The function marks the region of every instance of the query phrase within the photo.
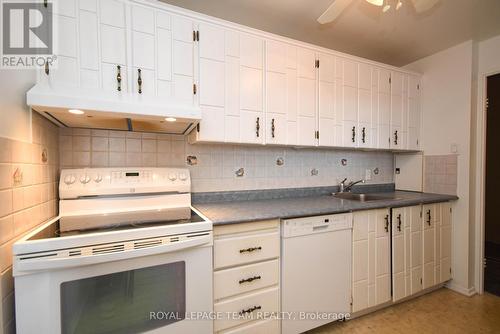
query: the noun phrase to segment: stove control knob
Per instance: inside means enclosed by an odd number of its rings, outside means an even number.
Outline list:
[[[75,182],[75,178],[74,175],[66,175],[64,179],[64,183],[67,185],[70,185],[74,183]]]
[[[169,180],[174,181],[178,178],[177,177],[176,174],[172,173],[171,172],[168,176]]]
[[[95,176],[94,180],[97,184],[98,183],[102,182],[103,179],[101,175],[99,175],[99,174]]]
[[[183,181],[187,180],[187,175],[185,173],[181,173],[179,176],[179,179]]]
[[[87,175],[82,175],[80,179],[80,181],[82,184],[86,184],[90,182],[91,178]]]

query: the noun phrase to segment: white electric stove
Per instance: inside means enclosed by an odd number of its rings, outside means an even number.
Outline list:
[[[13,274],[15,278],[16,324],[19,333],[212,333],[213,327],[209,316],[212,311],[212,223],[191,207],[190,178],[188,169],[158,168],[103,168],[62,170],[59,189],[60,201],[60,215],[27,235],[13,245]]]

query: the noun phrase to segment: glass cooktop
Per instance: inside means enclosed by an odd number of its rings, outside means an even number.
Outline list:
[[[183,219],[173,219],[167,214],[165,219],[161,219],[161,214],[151,212],[150,214],[143,212],[140,216],[136,213],[130,215],[122,214],[112,214],[88,216],[68,217],[62,217],[28,239],[29,240],[39,240],[44,239],[57,238],[95,233],[100,233],[138,229],[162,226],[202,222],[206,221],[190,209],[190,217]],[[92,227],[100,223],[100,227],[85,228],[85,226],[80,224],[82,228],[69,230],[65,225],[72,223],[71,219],[76,219],[80,221],[87,219],[92,220]],[[120,217],[120,221],[116,221],[115,217]]]

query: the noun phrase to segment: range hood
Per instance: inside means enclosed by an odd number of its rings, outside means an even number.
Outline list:
[[[66,87],[52,87],[48,84],[39,83],[27,92],[27,104],[33,109],[61,127],[71,127],[130,131],[151,132],[186,135],[197,125],[201,118],[201,111],[199,107],[195,107],[192,102],[132,94],[103,92],[89,89]],[[70,109],[77,114],[71,113]]]

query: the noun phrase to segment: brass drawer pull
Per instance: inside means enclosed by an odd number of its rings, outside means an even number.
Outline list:
[[[143,81],[141,75],[141,71],[142,73],[141,69],[138,69],[138,93],[141,94],[142,94],[142,87]]]
[[[245,310],[240,311],[239,314],[240,315],[248,314],[254,312],[254,311],[262,309],[262,307],[260,306],[254,306],[250,308]]]
[[[397,225],[398,231],[401,231],[401,226],[402,222],[401,218],[401,214],[399,214],[397,218],[398,220],[398,227]]]
[[[256,276],[245,279],[240,280],[239,283],[240,284],[253,282],[255,280],[260,280],[261,278],[260,274],[259,276]]]
[[[272,138],[275,138],[275,119],[273,118],[271,122],[271,132]]]
[[[120,92],[122,89],[121,84],[122,80],[121,71],[121,66],[119,65],[117,65],[117,78],[116,76],[117,84],[117,90]]]
[[[243,253],[247,252],[250,253],[258,250],[262,250],[262,247],[260,246],[256,247],[252,247],[245,249],[240,249],[240,251],[238,252]]]
[[[352,142],[355,143],[356,133],[356,128],[357,127],[353,126],[352,131]]]
[[[386,215],[385,218],[385,231],[388,232],[389,232],[389,215]]]
[[[394,134],[394,144],[397,145],[398,145],[398,131],[396,130]]]
[[[362,132],[362,142],[363,144],[366,143],[366,129],[367,128],[363,127]]]
[[[427,213],[428,217],[427,222],[430,227],[431,225],[432,218],[431,214],[431,210],[428,210]]]
[[[260,117],[257,117],[256,122],[256,137],[260,137]]]

